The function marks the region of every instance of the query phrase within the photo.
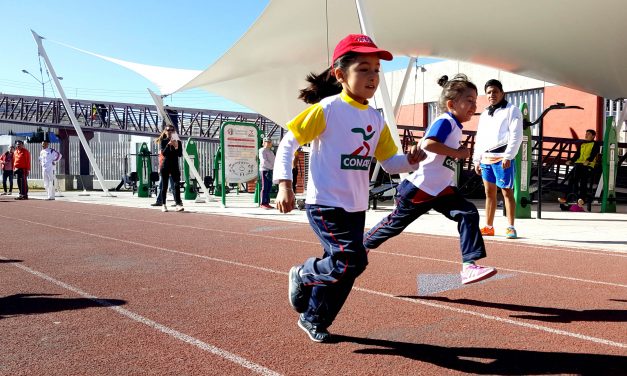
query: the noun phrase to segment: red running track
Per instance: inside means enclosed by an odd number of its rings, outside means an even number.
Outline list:
[[[525,245],[520,243],[487,242],[489,256],[484,263],[498,267],[501,278],[465,287],[453,284],[448,290],[419,297],[416,279],[429,280],[429,275],[443,275],[453,281],[460,268],[457,238],[404,233],[370,254],[368,270],[358,279],[354,290],[330,331],[334,334],[334,343],[314,344],[296,325],[297,315],[287,304],[287,270],[322,250],[307,224],[192,213],[164,213],[154,210],[60,202],[0,200],[0,222],[4,236],[0,256],[0,375],[347,375],[520,374],[627,374],[627,254]]]

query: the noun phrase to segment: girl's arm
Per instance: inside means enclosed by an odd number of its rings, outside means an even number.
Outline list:
[[[422,142],[421,149],[437,154],[449,156],[449,157],[459,159],[465,159],[470,157],[470,150],[463,146],[461,146],[457,149],[452,148],[431,138],[428,138]]]
[[[294,154],[300,145],[290,130],[282,139],[277,149],[273,172],[273,181],[279,185],[279,190],[275,201],[277,209],[282,213],[287,213],[294,209],[295,205],[295,196],[292,187],[292,173],[291,168]]]

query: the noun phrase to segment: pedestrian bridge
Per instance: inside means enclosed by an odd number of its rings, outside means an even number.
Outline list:
[[[86,131],[119,133],[124,134],[155,136],[162,130],[162,124],[155,105],[150,105],[95,101],[76,99],[69,99],[71,111],[76,117],[81,128]],[[222,124],[229,121],[247,122],[256,124],[265,135],[280,139],[283,135],[283,128],[259,114],[251,113],[196,109],[167,106],[166,110],[179,132],[180,136],[215,141],[219,140],[219,131]],[[60,98],[21,96],[2,94],[0,98],[0,122],[74,130],[68,112]]]

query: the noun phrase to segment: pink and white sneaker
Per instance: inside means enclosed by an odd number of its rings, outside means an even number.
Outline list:
[[[462,284],[468,284],[478,282],[494,276],[497,272],[496,268],[480,266],[475,264],[469,264],[464,266],[462,272],[461,271]]]

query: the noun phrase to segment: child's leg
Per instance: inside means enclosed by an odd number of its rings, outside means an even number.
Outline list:
[[[439,197],[434,205],[434,209],[444,215],[448,218],[458,223],[458,230],[460,235],[460,239],[462,258],[463,262],[471,262],[486,257],[485,246],[479,228],[479,214],[475,205],[468,201],[455,189],[455,194]]]
[[[346,300],[356,279],[365,269],[368,263],[365,249],[362,243],[365,220],[365,212],[359,212],[351,213],[339,208],[311,205],[307,205],[307,213],[309,221],[324,248],[324,254],[322,258],[310,258],[304,263],[301,273],[301,277],[305,286],[314,286],[307,311],[303,314],[306,321],[323,328],[330,326]]]
[[[397,192],[397,205],[393,212],[368,231],[364,236],[364,246],[368,249],[375,249],[387,240],[399,234],[410,224],[416,219],[431,209],[433,200],[420,204],[414,204],[411,200],[415,197],[419,190],[415,185],[405,180],[398,188]]]

